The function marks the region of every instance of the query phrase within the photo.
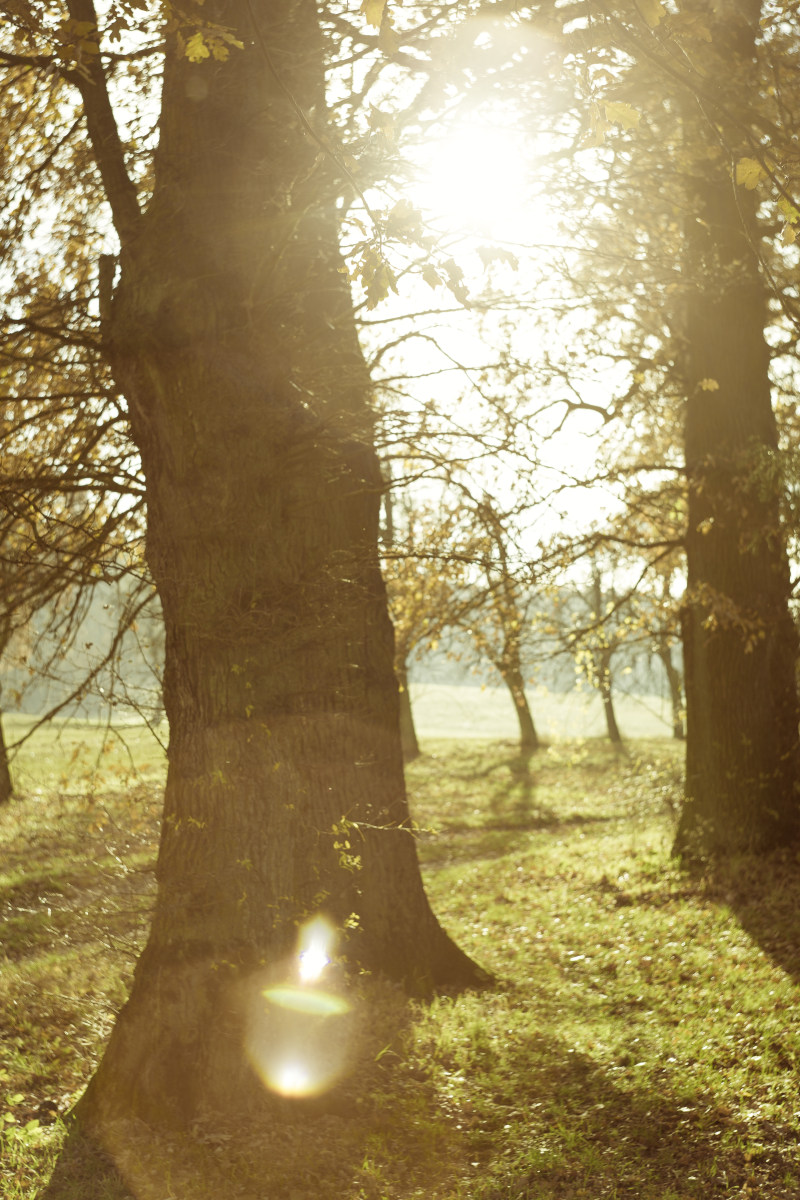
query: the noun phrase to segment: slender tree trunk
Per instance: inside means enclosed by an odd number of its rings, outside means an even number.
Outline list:
[[[2,711],[0,711],[0,804],[8,803],[11,799],[14,792],[2,719]]]
[[[126,396],[148,488],[148,560],[161,597],[166,631],[164,701],[170,724],[169,764],[153,926],[125,1007],[78,1113],[85,1127],[96,1130],[118,1114],[181,1127],[203,1109],[233,1112],[252,1106],[259,1087],[244,1051],[248,1005],[294,947],[297,925],[319,911],[350,931],[343,948],[349,960],[425,991],[438,984],[470,984],[486,978],[441,930],[423,892],[404,788],[392,633],[377,553],[381,476],[372,440],[369,382],[357,342],[347,281],[340,269],[334,204],[327,200],[330,163],[310,139],[294,104],[324,121],[323,44],[313,3],[293,0],[257,6],[273,62],[265,61],[244,0],[208,1],[203,18],[231,26],[246,46],[224,62],[191,63],[174,53],[167,58],[154,196],[135,238],[126,240],[107,338],[116,380]],[[341,855],[341,829],[349,829],[350,854]]]
[[[734,183],[730,163],[751,150],[740,125],[718,129],[696,108],[687,114],[686,143],[692,170],[688,204],[685,363],[687,394],[685,446],[689,490],[687,548],[688,587],[683,627],[687,720],[687,793],[674,848],[683,855],[763,851],[798,837],[798,708],[795,672],[798,638],[789,611],[789,575],[779,516],[781,478],[769,380],[769,352],[764,333],[768,310],[757,258],[756,196]],[[736,113],[757,90],[753,68],[759,6],[733,0],[715,17],[708,14],[713,37],[703,56],[704,87]]]
[[[409,687],[408,674],[405,665],[400,666],[395,662],[395,671],[399,687],[399,717],[401,742],[404,761],[408,762],[413,761],[419,757],[421,753],[417,737],[412,708]]]
[[[520,730],[520,747],[522,751],[531,751],[539,748],[540,743],[527,697],[524,678],[520,666],[510,668],[506,663],[499,669],[513,700]]]
[[[601,695],[609,740],[615,745],[621,745],[623,740],[617,722],[614,708],[610,666],[611,654],[602,652],[598,657],[597,670],[598,687]]]
[[[668,637],[664,636],[658,639],[656,653],[663,665],[666,673],[670,694],[672,717],[672,730],[673,738],[677,740],[685,740],[685,730],[683,717],[684,703],[681,674],[674,662]]]
[[[503,658],[494,664],[498,669],[507,689],[509,689],[519,724],[519,747],[522,751],[539,750],[540,742],[525,690],[525,679],[522,672],[522,655],[518,635],[507,636],[503,649]]]

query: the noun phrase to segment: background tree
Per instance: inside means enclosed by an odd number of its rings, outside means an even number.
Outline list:
[[[472,534],[477,572],[470,589],[471,601],[469,609],[458,617],[456,624],[468,632],[477,650],[490,661],[510,693],[519,726],[521,752],[531,752],[539,748],[540,743],[526,693],[526,670],[524,659],[530,644],[533,612],[536,600],[532,574],[514,541],[514,509],[503,511],[495,499],[487,494],[467,505]]]
[[[467,591],[467,578],[473,552],[461,539],[462,513],[443,502],[416,500],[408,490],[396,494],[390,489],[387,495],[386,549],[383,562],[395,639],[394,667],[400,691],[400,728],[405,761],[413,761],[420,753],[411,704],[409,674],[412,660],[427,650],[436,649],[444,631],[457,620],[470,603]]]

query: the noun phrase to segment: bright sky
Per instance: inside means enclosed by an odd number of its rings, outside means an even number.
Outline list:
[[[446,242],[456,262],[464,270],[471,292],[477,295],[488,280],[478,249],[488,244],[513,251],[521,262],[517,271],[506,265],[496,268],[495,286],[511,293],[535,288],[542,310],[540,316],[515,314],[511,349],[535,370],[545,345],[559,354],[561,350],[547,315],[547,298],[557,294],[563,285],[548,263],[547,245],[564,248],[565,240],[537,177],[535,157],[522,135],[507,124],[477,116],[469,123],[461,123],[440,139],[431,138],[415,156],[418,167],[409,195],[413,204],[422,210],[428,223]],[[408,340],[400,349],[407,367],[423,376],[413,387],[421,396],[432,393],[440,406],[447,410],[463,428],[479,423],[478,407],[463,399],[465,384],[460,372],[437,377],[435,370],[448,365],[431,342]],[[597,441],[593,436],[599,425],[598,417],[580,413],[569,418],[564,429],[542,451],[552,470],[541,474],[542,492],[594,471]],[[491,330],[500,335],[500,315],[489,314],[484,320],[485,343],[476,334],[476,321],[469,313],[458,312],[439,319],[425,316],[402,327],[433,331],[436,340],[454,360],[475,365],[492,360]],[[562,516],[571,527],[599,519],[612,498],[578,489],[561,492],[553,510],[541,519],[552,530]],[[440,288],[435,294],[417,278],[406,276],[401,280],[399,301],[389,300],[375,312],[379,317],[392,311],[456,307],[452,295]],[[604,406],[612,385],[610,379],[584,377],[574,380],[576,391],[592,402]],[[543,423],[557,424],[565,411],[559,405]],[[527,395],[533,409],[546,396],[544,390],[536,396]],[[486,478],[488,490],[503,490],[503,483]],[[508,475],[505,487],[513,492],[514,476]],[[534,432],[533,438],[541,448],[542,434]],[[564,385],[556,384],[556,394],[564,394]]]

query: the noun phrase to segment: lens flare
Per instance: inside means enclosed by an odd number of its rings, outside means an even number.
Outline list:
[[[315,918],[299,932],[297,957],[287,964],[285,972],[258,993],[253,1003],[246,1040],[247,1053],[254,1068],[266,1086],[276,1093],[288,1097],[306,1097],[320,1094],[334,1084],[347,1069],[349,1036],[352,1022],[351,1005],[344,995],[320,984],[320,979],[331,960],[337,931],[323,918]]]
[[[306,1064],[290,1061],[278,1066],[274,1073],[274,1090],[280,1094],[287,1096],[304,1096],[310,1094],[313,1090],[313,1081],[310,1077]]]
[[[290,986],[274,986],[264,990],[262,994],[269,1002],[294,1011],[320,1017],[343,1014],[349,1010],[349,1004],[343,997],[322,991]]]
[[[330,957],[336,938],[336,932],[332,925],[323,917],[318,917],[303,927],[300,933],[298,956],[299,960],[298,973],[302,982],[308,983],[317,981],[330,961]]]

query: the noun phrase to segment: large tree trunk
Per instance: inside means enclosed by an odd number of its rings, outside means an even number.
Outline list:
[[[683,624],[687,719],[687,798],[676,836],[675,850],[683,855],[764,851],[798,835],[798,710],[795,668],[798,641],[788,607],[789,579],[778,511],[781,482],[769,378],[769,353],[765,338],[766,299],[757,259],[756,198],[732,180],[731,162],[751,149],[742,133],[746,125],[718,129],[696,108],[687,114],[687,149],[693,167],[688,199],[687,264],[688,284],[685,367],[687,391],[685,446],[689,490],[687,539],[688,595]],[[703,88],[735,112],[756,93],[752,70],[759,8],[737,0],[709,19],[714,38],[704,53]]]
[[[421,883],[404,788],[391,628],[376,554],[381,480],[373,443],[368,380],[356,337],[347,281],[340,268],[334,206],[325,200],[331,164],[309,137],[288,97],[324,122],[323,46],[313,3],[291,0],[257,6],[273,62],[266,63],[243,0],[208,2],[202,17],[231,26],[246,46],[227,61],[193,64],[174,53],[167,59],[154,195],[137,237],[126,243],[108,333],[113,370],[127,399],[148,488],[148,560],[161,597],[166,633],[164,701],[170,724],[169,766],[158,868],[158,896],[150,937],[106,1053],[79,1111],[91,1129],[119,1114],[182,1126],[202,1108],[228,1111],[252,1105],[255,1080],[243,1048],[249,999],[292,950],[298,924],[319,911],[351,929],[343,948],[349,960],[425,991],[436,985],[476,983],[483,974],[445,935],[429,908]]]

